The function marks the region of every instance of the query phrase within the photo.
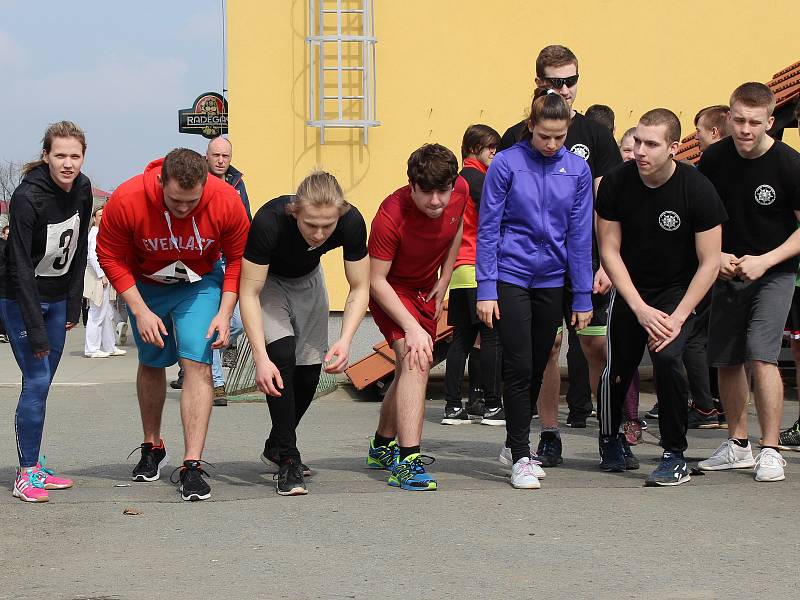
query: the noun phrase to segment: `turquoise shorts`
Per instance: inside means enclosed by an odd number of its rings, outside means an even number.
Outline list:
[[[210,323],[219,310],[222,284],[224,273],[220,262],[217,262],[212,270],[195,283],[179,283],[163,285],[137,282],[137,288],[149,309],[164,322],[168,335],[162,337],[164,344],[163,348],[144,342],[140,336],[135,317],[130,313],[131,327],[137,348],[140,364],[151,367],[166,367],[174,365],[179,357],[202,363],[210,364],[212,360],[212,352],[211,345],[216,338],[216,334],[209,339],[205,337]]]

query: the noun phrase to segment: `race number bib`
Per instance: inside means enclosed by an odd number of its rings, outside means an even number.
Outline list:
[[[172,284],[185,282],[192,283],[199,281],[202,278],[180,260],[163,268],[155,273],[147,275],[147,277],[164,284]]]
[[[67,273],[73,259],[77,245],[80,226],[80,214],[76,212],[72,217],[60,223],[47,225],[47,232],[45,254],[35,268],[35,277],[57,277]]]

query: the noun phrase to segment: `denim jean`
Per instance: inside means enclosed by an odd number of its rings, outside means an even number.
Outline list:
[[[41,360],[35,357],[28,340],[26,328],[19,305],[15,300],[0,297],[0,314],[6,327],[11,347],[22,374],[22,385],[15,416],[16,441],[20,467],[24,468],[33,466],[38,462],[45,418],[46,401],[50,387],[64,349],[67,300],[48,302],[41,302],[41,308],[50,348],[49,354]]]
[[[214,349],[212,359],[212,378],[214,387],[220,387],[225,385],[225,380],[222,368],[222,350]],[[230,323],[230,340],[229,345],[236,345],[239,336],[243,331],[243,324],[241,318],[238,301],[233,311]]]

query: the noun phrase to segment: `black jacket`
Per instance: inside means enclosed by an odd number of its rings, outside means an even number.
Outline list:
[[[32,352],[40,352],[50,350],[40,303],[67,300],[67,322],[77,323],[79,319],[84,275],[87,258],[87,236],[93,201],[90,180],[83,174],[78,175],[69,194],[63,191],[51,178],[48,166],[44,164],[37,167],[24,177],[12,196],[9,209],[10,234],[5,249],[0,255],[0,297],[16,300],[20,307]]]

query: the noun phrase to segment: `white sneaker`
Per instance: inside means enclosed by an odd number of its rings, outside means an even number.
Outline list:
[[[127,332],[128,326],[127,322],[119,322],[116,327],[116,345],[119,346],[125,345],[127,338]]]
[[[532,449],[530,453],[531,463],[532,463],[535,476],[539,479],[545,478],[546,474],[542,468],[541,463],[538,459],[538,456]],[[511,449],[503,445],[499,457],[499,462],[507,467],[511,467],[513,466]]]
[[[540,489],[540,483],[533,470],[534,462],[528,457],[523,457],[513,465],[511,473],[511,485],[517,489]]]
[[[111,355],[110,353],[99,350],[91,353],[86,353],[83,355],[87,358],[107,358]]]
[[[762,482],[781,481],[785,479],[784,468],[787,463],[782,457],[781,454],[772,448],[764,448],[759,454],[755,462],[755,480]]]
[[[126,350],[115,347],[113,351],[111,353],[110,351],[110,356],[114,357],[115,356],[122,356],[127,354]]]
[[[728,439],[720,445],[708,459],[699,462],[698,466],[701,470],[708,471],[712,471],[745,468],[752,468],[756,463],[753,457],[751,446],[749,442],[747,447],[743,448],[737,445],[730,439]]]

